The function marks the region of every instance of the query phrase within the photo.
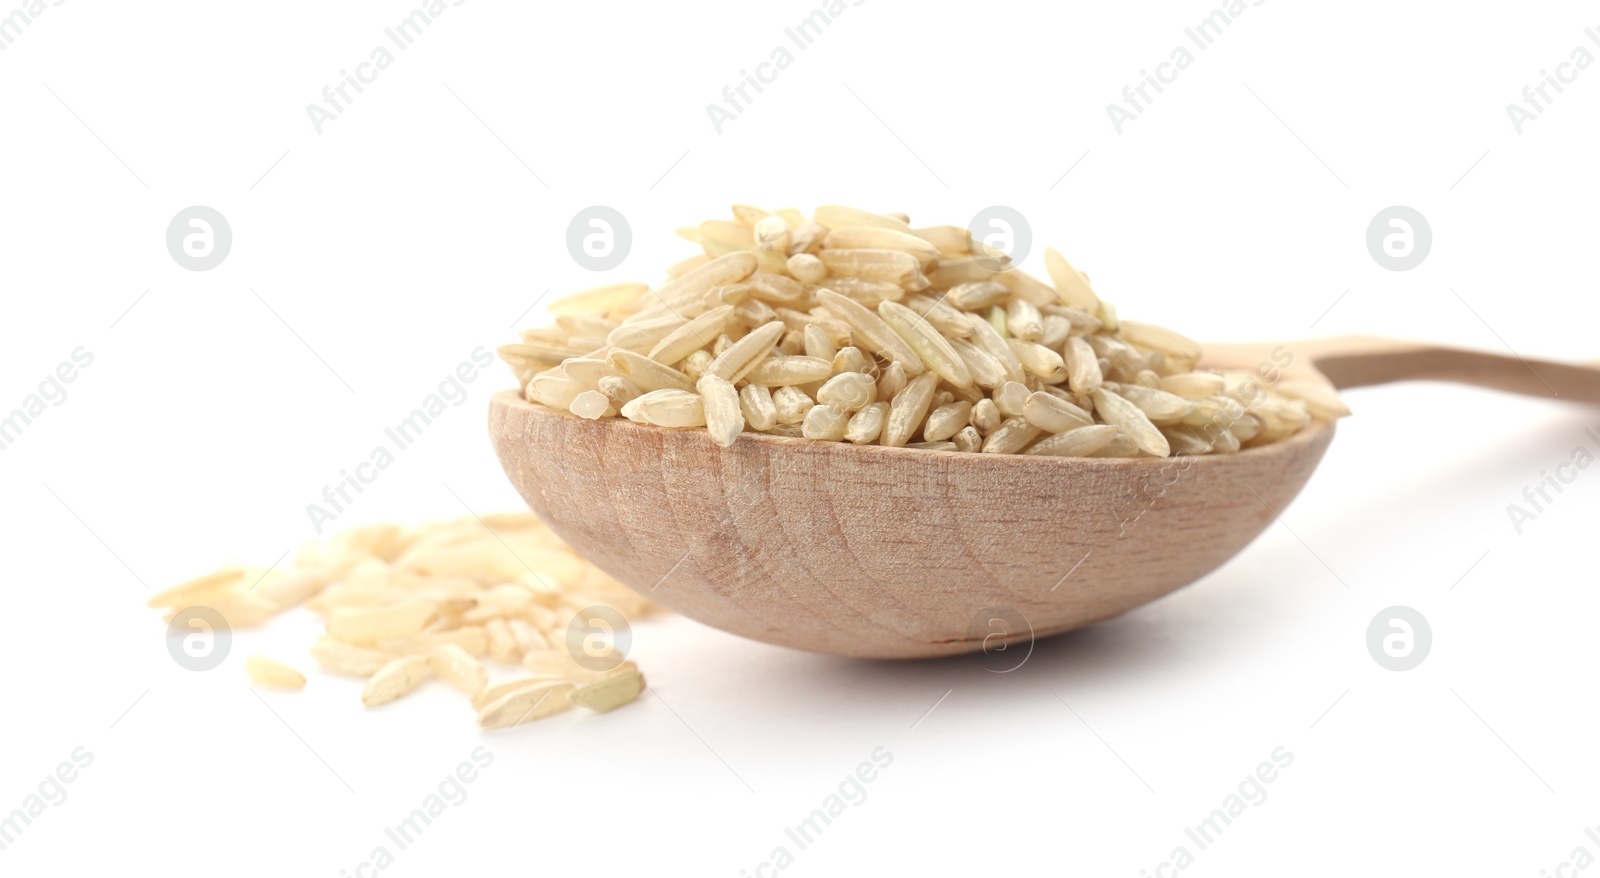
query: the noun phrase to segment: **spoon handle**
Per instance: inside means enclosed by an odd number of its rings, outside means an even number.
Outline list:
[[[1204,364],[1235,368],[1256,368],[1258,364],[1275,364],[1293,377],[1321,376],[1337,388],[1343,389],[1414,380],[1446,381],[1474,385],[1525,395],[1600,404],[1600,368],[1526,358],[1513,352],[1504,354],[1456,348],[1426,342],[1385,339],[1368,336],[1345,336],[1279,344],[1207,345]]]

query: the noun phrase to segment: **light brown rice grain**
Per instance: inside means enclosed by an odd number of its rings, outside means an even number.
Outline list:
[[[1043,377],[1053,376],[1064,372],[1065,366],[1062,356],[1054,351],[1036,343],[1014,339],[1007,339],[1008,345],[1014,353],[1026,372]]]
[[[981,349],[997,360],[1004,367],[1006,379],[1020,382],[1024,380],[1024,368],[1016,353],[1012,350],[1005,337],[980,315],[968,313],[965,318],[973,330],[972,341]]]
[[[847,227],[864,226],[883,228],[908,233],[912,232],[905,222],[884,215],[836,204],[821,205],[814,211],[813,220],[818,224],[828,230]]]
[[[1057,351],[1062,349],[1073,330],[1072,322],[1064,317],[1054,314],[1043,314],[1041,318],[1041,337],[1038,342]]]
[[[742,415],[752,431],[767,432],[777,423],[777,412],[771,392],[765,385],[749,384],[739,390],[739,398]]]
[[[974,404],[970,418],[971,425],[977,428],[982,434],[987,435],[1000,426],[1003,417],[993,400],[985,398]]]
[[[252,590],[254,595],[274,605],[280,610],[292,608],[317,595],[327,586],[330,580],[326,572],[318,570],[284,572],[274,569],[263,574]]]
[[[1010,418],[1023,416],[1026,403],[1030,395],[1028,387],[1023,383],[1007,381],[993,391],[992,398],[1000,414],[1005,417]]]
[[[477,715],[477,721],[480,727],[491,729],[505,728],[540,719],[568,710],[572,705],[570,694],[574,687],[571,682],[555,681],[534,684],[511,691],[485,706]]]
[[[618,375],[601,378],[599,384],[599,391],[607,397],[613,407],[619,409],[626,404],[644,393],[643,389],[627,378]]]
[[[688,321],[674,313],[670,313],[665,316],[628,322],[618,326],[607,335],[606,342],[610,347],[642,354],[647,353],[676,329],[684,325]]]
[[[808,409],[802,422],[802,434],[805,439],[836,441],[844,439],[847,432],[849,416],[845,411],[828,404],[816,404]]]
[[[878,315],[916,354],[926,366],[952,385],[966,387],[971,385],[972,377],[964,362],[948,342],[929,322],[909,308],[896,302],[883,302],[878,309]]]
[[[681,368],[684,374],[692,381],[698,381],[714,360],[712,353],[702,349],[693,351],[682,361]]]
[[[688,391],[693,389],[694,383],[686,374],[640,354],[625,350],[614,350],[607,358],[622,374],[644,392],[670,389]]]
[[[950,339],[964,339],[970,337],[972,329],[961,312],[947,304],[941,299],[924,294],[906,296],[903,304],[930,323],[940,334]]]
[[[758,298],[750,298],[736,305],[733,318],[746,328],[754,328],[777,319],[777,313],[770,305]]]
[[[805,355],[827,360],[831,362],[838,352],[833,342],[826,332],[819,326],[813,324],[805,327],[803,333],[805,345]]]
[[[1192,411],[1193,407],[1189,401],[1176,395],[1137,384],[1125,384],[1115,388],[1118,394],[1138,407],[1152,423],[1159,425],[1177,424]]]
[[[1138,406],[1117,394],[1103,388],[1093,392],[1095,412],[1108,423],[1118,427],[1131,439],[1139,450],[1157,457],[1167,457],[1172,452],[1166,439]]]
[[[1303,402],[1313,417],[1325,420],[1333,420],[1350,415],[1351,411],[1333,388],[1314,380],[1298,379],[1283,379],[1274,384],[1271,389],[1287,397]]]
[[[395,659],[382,667],[368,680],[361,693],[362,704],[367,707],[376,707],[402,697],[417,688],[428,676],[428,662],[423,656],[405,656]]]
[[[1124,340],[1136,346],[1160,352],[1188,361],[1197,361],[1202,353],[1200,345],[1187,337],[1169,329],[1151,324],[1132,321],[1120,321],[1117,328],[1106,330],[1118,332]]]
[[[484,627],[486,638],[488,655],[498,662],[505,663],[517,662],[521,649],[504,618],[496,618],[488,621]]]
[[[793,356],[772,356],[765,359],[748,372],[746,378],[751,382],[771,386],[803,385],[827,379],[833,372],[832,360],[803,355]]]
[[[802,423],[810,409],[815,405],[815,401],[796,386],[783,386],[772,392],[779,425],[798,425]]]
[[[1207,397],[1224,393],[1225,381],[1222,376],[1208,372],[1187,372],[1162,377],[1160,389],[1182,397],[1192,399]]]
[[[914,349],[875,312],[848,298],[827,289],[819,289],[816,294],[818,299],[828,311],[848,325],[856,335],[856,344],[901,364],[908,376],[920,374],[927,368]]]
[[[984,388],[995,388],[1008,380],[1005,368],[1000,362],[988,353],[965,339],[952,338],[947,340],[951,347],[962,360],[972,377],[975,385]]]
[[[983,453],[1012,454],[1020,452],[1040,434],[1041,430],[1020,417],[1006,418],[993,432],[987,436],[981,449]]]
[[[438,611],[435,602],[412,600],[379,607],[335,611],[327,620],[328,635],[344,642],[359,645],[371,644],[383,638],[419,633]]]
[[[905,446],[926,418],[939,377],[930,371],[914,377],[891,401],[890,407],[880,439],[880,443],[887,446]]]
[[[884,370],[878,382],[877,397],[878,401],[888,402],[905,387],[908,382],[906,373],[901,363],[892,361]]]
[[[594,420],[604,417],[613,410],[611,401],[607,396],[596,390],[589,390],[577,395],[569,406],[569,410],[573,414],[586,419]]]
[[[924,439],[928,441],[943,441],[951,439],[954,435],[967,426],[972,413],[972,404],[964,401],[948,403],[940,406],[929,414],[923,428]]]
[[[1092,452],[1087,456],[1101,458],[1132,458],[1141,456],[1142,452],[1134,440],[1125,433],[1118,431],[1114,437],[1097,451]]]
[[[801,282],[809,284],[821,282],[828,274],[828,269],[818,256],[807,253],[803,253],[788,257],[787,268],[790,275]]]
[[[381,651],[347,644],[327,636],[318,639],[311,651],[312,657],[325,669],[334,673],[364,677],[370,676],[399,656]]]
[[[577,688],[571,694],[571,701],[594,712],[605,713],[636,700],[645,687],[645,679],[638,670],[628,669],[608,676],[601,680]]]
[[[833,228],[824,239],[823,246],[835,250],[885,250],[906,252],[923,264],[928,264],[939,257],[939,250],[935,245],[914,234],[884,227],[859,226]]]
[[[889,402],[875,402],[865,407],[850,418],[844,438],[855,444],[868,444],[876,442],[880,435],[889,409]]]
[[[1024,341],[1041,342],[1044,334],[1043,317],[1036,306],[1024,299],[1013,299],[1006,305],[1007,325],[1013,336]]]
[[[971,234],[968,229],[957,226],[944,225],[913,229],[912,233],[934,245],[938,250],[941,258],[949,258],[970,255],[971,249]]]
[[[669,281],[655,291],[655,297],[661,303],[671,308],[703,296],[707,292],[717,287],[743,281],[755,272],[759,263],[756,254],[748,251],[736,251],[719,256],[679,277]]]
[[[826,287],[861,303],[866,307],[875,308],[883,301],[900,301],[908,297],[907,290],[902,286],[885,281],[876,281],[852,277],[830,277],[825,280]]]
[[[277,660],[261,655],[252,655],[246,659],[246,672],[250,679],[261,684],[278,688],[291,689],[303,689],[306,683],[306,677],[297,670]]]
[[[702,400],[704,419],[712,440],[722,447],[730,447],[746,426],[738,392],[730,381],[715,375],[704,375],[698,380],[697,387]]]
[[[881,377],[880,372],[875,360],[862,353],[859,349],[853,346],[846,346],[838,351],[832,361],[833,373],[838,374],[848,372],[856,372],[868,375],[876,380]]]
[[[958,284],[950,288],[944,297],[944,301],[954,308],[965,311],[981,310],[1002,302],[1010,295],[1010,290],[1004,285],[996,281],[982,280]]]
[[[675,329],[654,346],[648,355],[652,359],[669,366],[679,362],[692,352],[708,346],[722,332],[733,312],[733,306],[724,305],[707,311]]]
[[[1088,395],[1099,389],[1103,381],[1103,377],[1097,356],[1090,344],[1080,337],[1072,336],[1066,342],[1064,362],[1068,371],[1068,383],[1073,392],[1080,395]]]
[[[965,283],[972,283],[992,280],[998,272],[995,268],[996,262],[988,257],[981,258],[970,256],[940,259],[933,272],[927,276],[936,288],[949,288]],[[973,242],[973,248],[978,247],[977,242]]]
[[[546,310],[553,315],[601,313],[628,306],[649,291],[646,284],[625,282],[601,285],[558,298],[548,303]]]
[[[443,644],[430,651],[427,657],[429,667],[435,676],[469,695],[475,694],[487,685],[487,670],[482,663],[455,644]]]
[[[1029,395],[1024,403],[1022,415],[1031,424],[1049,433],[1060,433],[1094,424],[1092,414],[1070,403],[1042,390]]]
[[[819,389],[816,396],[817,402],[833,406],[844,412],[856,412],[875,400],[876,392],[876,385],[871,376],[860,372],[842,372],[828,379]]]
[[[785,331],[785,324],[780,321],[773,321],[751,331],[714,360],[704,373],[715,375],[736,384],[759,362],[771,352]]]
[[[756,221],[753,225],[754,236],[757,246],[764,250],[787,254],[790,241],[790,232],[788,224],[781,217],[767,216]]]
[[[792,307],[805,301],[808,295],[805,285],[793,278],[785,275],[766,272],[757,272],[745,281],[750,285],[753,297],[774,306]]]
[[[564,676],[554,672],[550,672],[521,677],[486,686],[471,696],[470,703],[475,713],[481,711],[490,704],[508,694],[542,684],[565,681]]]
[[[631,419],[661,427],[695,427],[704,426],[706,422],[703,404],[699,395],[693,392],[677,390],[659,390],[649,392],[628,404],[625,408],[632,407],[636,410]]]
[[[1100,306],[1099,297],[1095,294],[1086,277],[1076,270],[1066,258],[1052,248],[1046,248],[1044,254],[1046,267],[1061,303],[1067,306],[1081,309],[1090,314],[1098,314]]]
[[[1089,425],[1076,427],[1045,437],[1028,448],[1024,453],[1030,455],[1073,457],[1081,457],[1093,455],[1104,448],[1120,435],[1116,427],[1108,425]]]
[[[1228,424],[1228,429],[1242,442],[1248,442],[1255,439],[1263,429],[1261,421],[1248,414],[1241,414],[1238,418],[1231,420]]]

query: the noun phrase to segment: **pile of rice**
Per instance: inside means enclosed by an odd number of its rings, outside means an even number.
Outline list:
[[[1315,381],[1268,380],[1261,373],[1197,370],[1202,348],[1184,335],[1151,324],[1125,320],[1059,252],[1045,250],[1048,284],[1011,265],[1011,259],[958,226],[911,227],[908,217],[825,204],[809,219],[793,209],[769,211],[742,204],[733,206],[733,220],[712,220],[678,231],[703,251],[671,267],[663,284],[615,283],[575,293],[549,305],[555,325],[526,330],[498,353],[512,367],[527,400],[589,419],[620,417],[665,428],[704,428],[719,445],[730,446],[747,432],[804,439],[951,451],[1065,456],[1138,457],[1232,452],[1285,439],[1316,420],[1350,414],[1333,389]]]

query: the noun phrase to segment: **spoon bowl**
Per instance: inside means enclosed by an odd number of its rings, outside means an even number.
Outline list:
[[[617,419],[593,421],[524,401],[513,391],[493,398],[490,430],[505,471],[532,509],[575,549],[622,583],[674,611],[727,631],[762,641],[837,655],[879,658],[915,658],[951,655],[1066,631],[1123,613],[1206,575],[1247,546],[1301,490],[1333,438],[1333,424],[1321,421],[1284,441],[1236,453],[1164,459],[1069,458],[977,454],[848,444],[749,434],[723,449],[703,430],[668,430]]]

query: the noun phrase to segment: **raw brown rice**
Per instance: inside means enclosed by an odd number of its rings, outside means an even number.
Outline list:
[[[566,693],[622,675],[628,679],[595,690],[580,702],[593,710],[608,710],[637,695],[644,683],[632,661],[599,671],[581,667],[568,651],[567,631],[576,614],[589,606],[608,606],[635,620],[656,611],[654,606],[581,559],[527,511],[476,516],[415,527],[384,523],[362,526],[307,545],[297,554],[293,571],[228,567],[157,592],[147,603],[172,614],[197,605],[219,610],[234,629],[255,626],[299,604],[323,617],[327,629],[310,650],[312,658],[327,673],[366,679],[360,700],[373,708],[407,695],[433,676],[472,696],[472,708],[485,728],[509,727],[560,712],[573,705]],[[279,661],[255,654],[244,662],[249,678],[259,684],[296,690],[307,683],[304,674]],[[504,683],[490,683],[493,670],[483,659],[533,673]],[[709,395],[739,408],[738,393],[726,382]],[[618,291],[575,296],[574,301],[612,301]]]
[[[1171,329],[1119,317],[1116,308],[1097,294],[1086,275],[1053,248],[1043,252],[1048,284],[1011,265],[1008,257],[955,226],[911,227],[900,215],[825,204],[809,219],[791,209],[771,211],[740,203],[729,220],[711,220],[678,231],[704,251],[676,265],[653,293],[644,284],[611,284],[573,294],[552,304],[556,325],[522,332],[522,342],[500,348],[528,400],[592,419],[620,417],[667,428],[705,427],[719,445],[731,446],[745,431],[808,439],[973,452],[1095,457],[1225,453],[1282,440],[1312,423],[1350,414],[1332,387],[1304,380],[1266,381],[1253,373],[1201,370],[1201,346]],[[202,594],[215,585],[201,581],[183,586]]]

